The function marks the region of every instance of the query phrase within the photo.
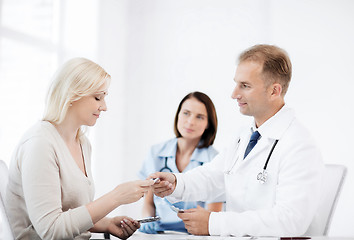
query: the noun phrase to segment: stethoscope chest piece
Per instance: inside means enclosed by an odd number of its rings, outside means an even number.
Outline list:
[[[257,180],[262,184],[263,184],[267,181],[268,175],[267,171],[266,170],[262,170],[264,171],[258,173],[257,176]]]
[[[257,180],[262,184],[266,183],[268,176],[268,175],[267,171],[266,171],[269,160],[273,152],[273,151],[279,140],[277,138],[274,143],[268,156],[262,171],[261,173],[260,171],[257,175]]]

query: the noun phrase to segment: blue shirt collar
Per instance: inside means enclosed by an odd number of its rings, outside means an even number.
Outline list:
[[[175,138],[170,141],[170,144],[166,145],[166,147],[159,153],[159,157],[165,158],[166,157],[175,159],[176,155],[177,147],[177,138]],[[193,153],[191,157],[191,161],[197,161],[202,162],[204,163],[208,161],[208,151],[205,151],[205,149],[196,148]],[[199,146],[201,143],[200,141]]]

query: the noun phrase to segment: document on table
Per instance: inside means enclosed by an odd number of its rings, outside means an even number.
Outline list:
[[[241,237],[223,236],[202,236],[188,235],[181,239],[192,240],[279,240],[279,238],[277,237]]]
[[[190,235],[185,233],[181,233],[172,231],[165,231],[165,233],[161,234],[147,234],[139,232],[137,232],[130,237],[129,239],[134,240],[160,240],[158,239],[165,240],[165,239],[172,240],[279,240],[279,238],[277,237],[243,237],[221,236],[200,236]]]

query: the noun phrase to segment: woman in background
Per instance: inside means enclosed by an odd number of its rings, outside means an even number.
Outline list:
[[[214,105],[211,100],[206,94],[199,92],[192,92],[185,96],[179,104],[175,117],[174,126],[174,130],[176,137],[160,144],[155,145],[151,147],[149,155],[145,160],[139,174],[143,180],[150,174],[158,171],[179,172],[185,172],[210,161],[217,155],[217,151],[212,147],[217,131],[217,118]],[[161,220],[157,222],[143,223],[139,231],[152,234],[168,230],[187,232],[183,222],[171,208],[171,204],[166,199],[162,199],[153,195],[150,190],[145,197],[144,201],[143,212],[143,216],[160,216]],[[172,205],[180,209],[186,209],[195,208],[199,205],[205,208],[205,203],[201,202],[180,202]],[[222,208],[222,203],[211,203],[207,206],[209,211],[220,211]]]
[[[25,133],[13,155],[9,171],[9,180],[6,197],[10,224],[16,239],[89,239],[92,232],[110,233],[120,238],[125,239],[132,235],[140,226],[138,222],[128,217],[119,216],[111,218],[105,216],[120,205],[134,202],[140,199],[153,183],[152,180],[141,180],[124,183],[119,185],[109,192],[98,199],[94,200],[94,187],[91,169],[91,146],[83,131],[81,126],[94,126],[102,111],[107,111],[105,98],[110,80],[110,75],[102,68],[92,61],[82,58],[75,58],[65,63],[54,79],[48,93],[44,118]]]

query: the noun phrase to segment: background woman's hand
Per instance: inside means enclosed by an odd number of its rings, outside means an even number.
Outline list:
[[[137,201],[144,196],[145,192],[146,194],[150,188],[150,186],[154,184],[153,180],[135,180],[137,181],[132,181],[120,184],[115,188],[115,192],[118,200],[120,204],[127,204],[132,203]]]
[[[140,223],[136,221],[131,218],[124,216],[116,216],[118,217],[111,218],[108,227],[108,232],[113,235],[121,239],[126,239],[130,237],[136,230],[140,228]]]

